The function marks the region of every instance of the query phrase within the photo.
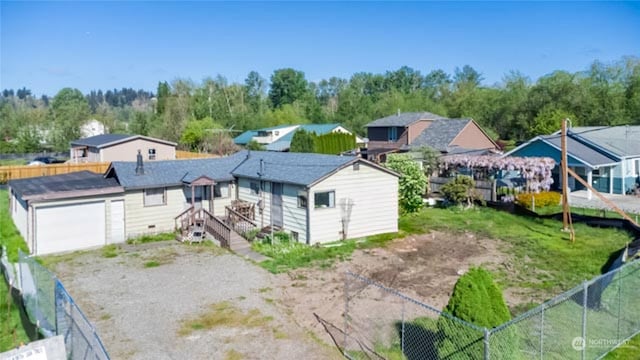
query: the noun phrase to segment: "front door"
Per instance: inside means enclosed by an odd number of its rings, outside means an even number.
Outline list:
[[[272,183],[271,209],[271,213],[272,225],[277,226],[283,228],[283,221],[282,198],[283,187],[282,183]]]

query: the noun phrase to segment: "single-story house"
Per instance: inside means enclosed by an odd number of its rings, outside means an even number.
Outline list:
[[[87,171],[15,180],[9,182],[10,205],[9,210],[16,227],[27,243],[31,253],[39,255],[106,245],[125,241],[125,221],[124,190],[115,179]]]
[[[384,153],[403,152],[422,147],[429,147],[443,154],[458,154],[462,153],[487,154],[500,152],[500,148],[480,126],[472,119],[451,119],[435,114],[427,112],[400,113],[375,120],[367,124],[368,144],[367,155],[368,159],[384,162]]]
[[[265,146],[265,150],[270,151],[289,151],[290,144],[296,131],[303,130],[316,133],[318,135],[322,135],[334,132],[352,134],[352,132],[343,127],[339,124],[305,124],[303,125],[284,125],[273,127],[247,131],[234,138],[234,144],[243,146],[253,140]],[[365,141],[356,135],[356,143],[362,143]]]
[[[162,161],[113,162],[104,175],[81,173],[9,181],[13,219],[29,243],[32,254],[39,254],[72,250],[117,242],[143,234],[173,231],[177,225],[176,219],[184,215],[204,211],[215,221],[225,222],[226,208],[236,200],[251,205],[255,212],[252,217],[259,228],[270,226],[287,232],[300,243],[313,244],[397,231],[398,211],[398,174],[358,157],[259,151],[242,151],[224,158]],[[46,212],[47,220],[33,216],[41,206],[58,207],[56,211]],[[44,187],[38,197],[24,189]],[[83,222],[76,229],[68,230],[77,221]],[[122,222],[113,220],[119,218],[122,213]],[[59,186],[46,185],[50,182]]]
[[[163,140],[140,135],[114,134],[104,134],[76,140],[71,142],[70,155],[71,162],[101,162],[124,161],[136,161],[137,152],[140,151],[143,155],[145,160],[172,160],[176,158],[175,152],[177,144],[173,142]]]
[[[613,127],[574,127],[569,129],[567,133],[567,162],[569,167],[582,177],[599,192],[615,194],[626,194],[633,189],[640,174],[640,142],[638,138],[640,134],[640,126],[617,126]],[[555,187],[561,186],[560,175],[561,143],[561,134],[557,132],[551,135],[537,136],[507,153],[503,156],[531,157],[550,157],[554,159],[557,165],[553,171]],[[574,177],[569,177],[569,187],[572,191],[585,189]]]

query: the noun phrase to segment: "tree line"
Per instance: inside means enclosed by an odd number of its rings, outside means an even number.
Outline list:
[[[519,71],[509,71],[498,84],[486,85],[481,73],[467,64],[450,74],[438,68],[425,73],[407,66],[383,73],[358,72],[348,79],[333,77],[315,82],[307,80],[303,71],[290,68],[275,70],[268,79],[252,70],[242,83],[230,83],[224,76],[209,77],[199,82],[183,79],[159,82],[155,94],[147,91],[130,89],[98,91],[82,94],[79,90],[64,88],[51,99],[44,95],[38,98],[25,88],[16,90],[8,89],[0,93],[0,135],[4,141],[0,144],[0,151],[32,151],[46,143],[54,149],[62,150],[68,148],[68,142],[78,137],[80,124],[93,117],[105,123],[110,132],[138,133],[177,142],[185,149],[213,151],[220,141],[230,148],[229,139],[245,130],[285,124],[324,123],[339,123],[361,135],[366,135],[365,125],[372,120],[402,111],[427,111],[452,118],[473,118],[495,138],[505,141],[522,141],[536,135],[550,133],[558,129],[562,118],[569,117],[574,126],[640,124],[640,58],[625,57],[612,63],[594,61],[589,68],[578,72],[556,71],[533,81]]]

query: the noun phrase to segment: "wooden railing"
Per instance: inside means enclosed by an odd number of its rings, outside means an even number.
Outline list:
[[[225,210],[227,222],[231,227],[234,231],[238,233],[246,239],[249,232],[258,228],[258,225],[252,220],[241,214],[230,207],[226,205]]]
[[[198,223],[202,224],[204,231],[212,236],[219,241],[221,246],[225,248],[230,248],[230,243],[232,231],[232,228],[206,210],[202,208],[195,210],[193,206],[185,210],[174,218],[176,228],[179,228],[183,236],[186,236],[191,226]]]
[[[72,163],[25,166],[0,166],[0,183],[5,183],[10,180],[35,177],[44,176],[64,174],[86,170],[97,173],[104,173],[110,165],[109,161],[100,163],[82,163],[78,164]]]

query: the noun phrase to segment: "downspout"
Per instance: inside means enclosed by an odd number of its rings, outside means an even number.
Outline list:
[[[27,236],[28,240],[30,235],[31,245],[31,254],[37,254],[36,244],[37,244],[36,240],[35,227],[35,220],[36,222],[34,207],[33,209],[33,205],[30,204],[28,207],[28,214],[31,218],[31,226],[28,226],[27,229],[28,233]]]
[[[309,194],[310,194],[309,188],[307,188],[306,191],[307,202],[306,211],[306,244],[309,245],[311,244],[311,240],[310,235],[311,237],[310,224],[310,198]]]

